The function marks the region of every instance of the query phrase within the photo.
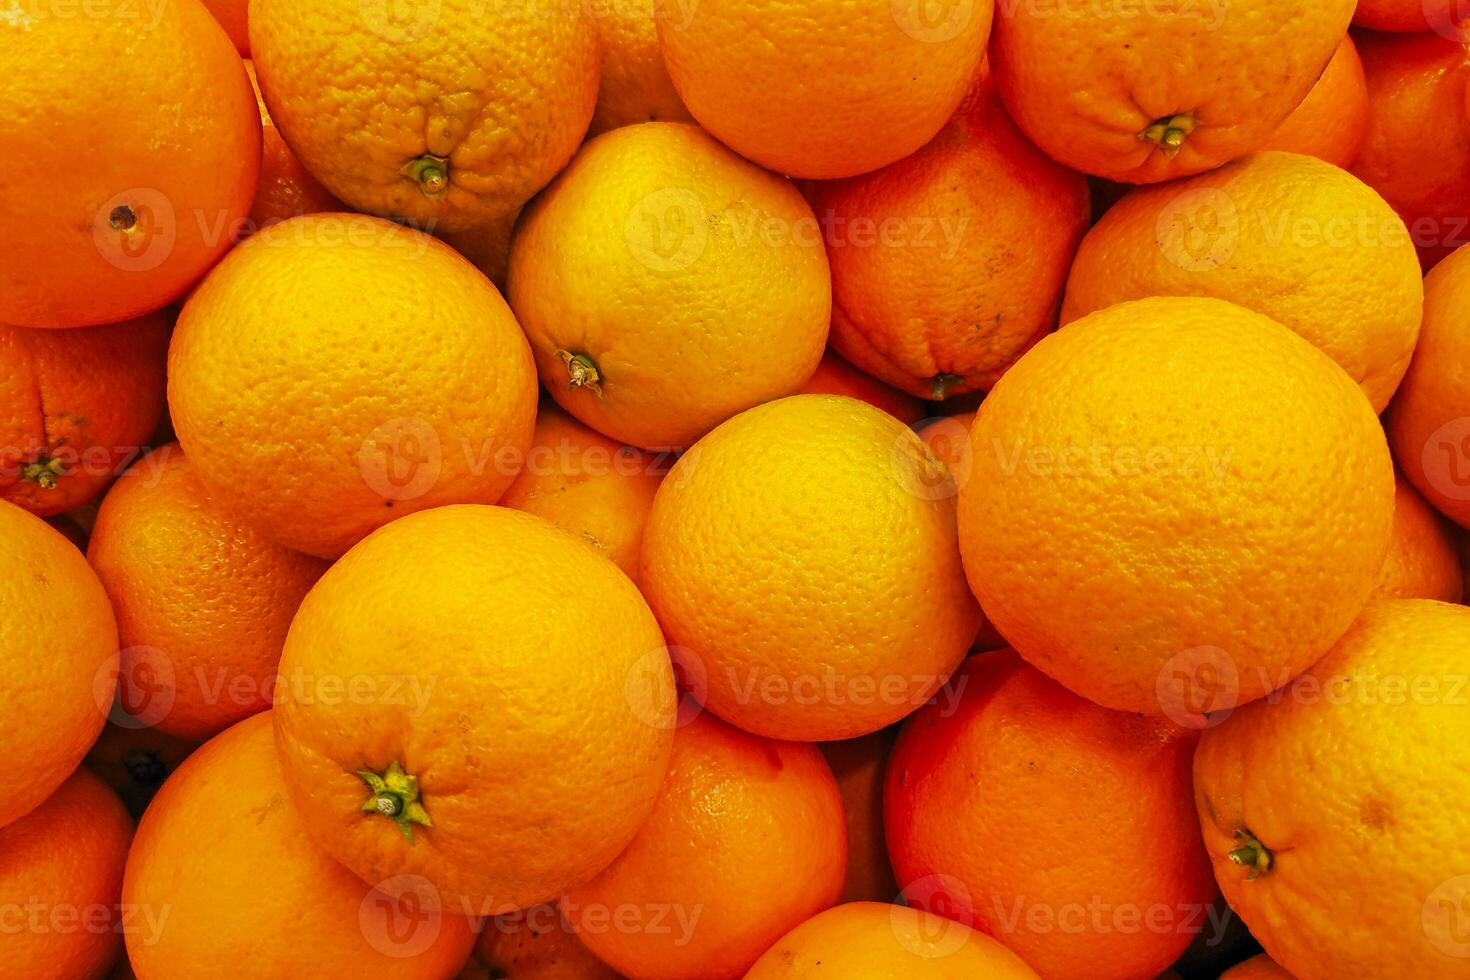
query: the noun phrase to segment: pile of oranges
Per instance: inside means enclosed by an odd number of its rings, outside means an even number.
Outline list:
[[[1470,512],[1470,145],[1470,31],[1455,0],[634,0],[0,0],[0,682],[0,973],[32,980],[350,977],[579,980],[1470,979],[1470,610],[1462,605]]]

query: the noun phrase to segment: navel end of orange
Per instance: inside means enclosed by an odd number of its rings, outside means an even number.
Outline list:
[[[1155,143],[1168,159],[1174,158],[1196,126],[1196,122],[1192,114],[1185,113],[1162,118],[1155,121],[1138,134],[1138,140]]]
[[[1271,869],[1274,855],[1247,829],[1242,828],[1235,831],[1234,838],[1241,843],[1227,855],[1232,863],[1247,869],[1246,880],[1253,880]]]
[[[384,816],[394,821],[409,843],[413,843],[413,824],[433,827],[431,818],[420,800],[420,792],[417,777],[405,772],[396,760],[382,774],[371,770],[357,770],[356,775],[365,782],[373,793],[362,806],[363,812]]]
[[[417,183],[422,193],[428,198],[435,199],[442,197],[448,191],[450,167],[449,159],[433,154],[425,154],[408,162],[402,169],[402,173]]]
[[[601,396],[601,375],[596,363],[587,354],[577,354],[563,349],[557,351],[556,355],[567,368],[569,385],[573,388],[586,388],[596,395]]]

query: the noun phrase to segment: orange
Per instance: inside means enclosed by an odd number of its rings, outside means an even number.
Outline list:
[[[800,393],[842,395],[862,400],[886,412],[907,425],[914,425],[925,417],[926,409],[919,399],[890,387],[858,369],[839,355],[829,349],[823,356],[815,372],[803,387]]]
[[[839,396],[799,395],[750,409],[713,431],[678,462],[660,487],[644,534],[641,586],[672,644],[683,648],[694,667],[694,695],[719,717],[759,735],[805,741],[843,739],[873,732],[907,715],[934,693],[962,659],[981,623],[980,612],[966,589],[956,541],[954,494],[941,465],[908,427],[864,402]]]
[[[121,949],[121,931],[140,924],[131,920],[138,911],[119,909],[124,868],[133,826],[122,805],[96,776],[81,769],[64,782],[49,799],[25,817],[0,828],[0,909],[5,910],[5,963],[7,975],[35,980],[96,980],[106,975]]]
[[[899,892],[889,863],[883,829],[882,789],[885,764],[897,734],[896,725],[858,738],[818,744],[832,770],[842,796],[848,843],[848,866],[840,900],[844,902],[891,901]]]
[[[639,0],[635,3],[617,3],[598,8],[601,12],[594,20],[601,45],[600,89],[588,134],[594,135],[623,126],[652,121],[691,121],[692,117],[684,106],[665,68],[658,40],[657,22],[662,19],[681,19],[683,10],[680,5],[662,0]]]
[[[538,414],[535,432],[523,469],[501,499],[501,505],[534,514],[592,543],[636,582],[643,530],[659,485],[672,461],[659,455],[648,454],[603,437],[552,406],[543,406]]]
[[[1006,117],[987,78],[977,86],[945,128],[919,152],[871,174],[816,186],[809,197],[824,226],[833,279],[832,345],[859,368],[917,397],[936,399],[990,387],[1016,358],[1054,326],[1067,269],[1089,219],[1086,179],[1057,165],[1034,148]]]
[[[1314,156],[1340,167],[1351,167],[1362,147],[1368,127],[1369,101],[1362,63],[1351,37],[1345,35],[1324,71],[1305,98],[1277,128],[1273,136],[1262,145],[1260,149],[1293,152]]]
[[[271,120],[269,112],[259,91],[252,63],[247,60],[245,64],[255,90],[262,125],[263,153],[259,186],[249,213],[250,231],[302,214],[343,210],[342,204],[325,189],[306,169],[291,151]]]
[[[591,140],[553,184],[523,212],[511,248],[507,294],[534,350],[541,380],[563,409],[610,438],[647,449],[685,448],[724,419],[759,403],[797,392],[813,373],[824,349],[831,307],[829,270],[814,215],[792,184],[737,157],[695,126],[677,123],[649,123],[617,129]]]
[[[7,803],[0,815],[0,828],[25,815],[50,795],[77,767],[102,728],[117,673],[117,626],[105,592],[80,551],[68,540],[37,517],[0,500],[0,610],[0,651],[4,651],[6,683],[0,687],[0,745],[5,747],[7,762]]]
[[[1136,190],[1113,206],[1083,240],[1068,280],[1062,323],[1118,302],[1154,296],[1208,296],[1229,301],[1264,314],[1295,331],[1336,361],[1362,387],[1377,412],[1386,406],[1408,365],[1418,333],[1423,301],[1422,278],[1412,241],[1402,221],[1375,191],[1347,172],[1313,157],[1266,151],[1238,159],[1214,171],[1162,186]]]
[[[120,673],[122,705],[141,721],[167,733],[198,742],[270,706],[279,655],[296,608],[329,563],[273,544],[225,511],[202,484],[176,443],[145,457],[119,480],[105,498],[90,540],[88,558],[110,596],[118,621],[122,651]]]
[[[990,56],[1005,105],[1022,130],[1044,151],[1065,166],[1126,183],[1151,183],[1212,169],[1263,144],[1306,95],[1328,65],[1347,28],[1356,0],[1314,0],[1286,5],[1273,0],[1235,0],[1227,6],[1199,4],[1125,10],[1106,4],[1001,4]]]
[[[1217,299],[1156,298],[1118,304],[1074,322],[1042,341],[1005,376],[981,406],[972,432],[973,470],[959,497],[960,543],[970,581],[989,619],[1023,657],[1077,693],[1111,709],[1168,715],[1181,722],[1264,695],[1305,670],[1341,636],[1374,588],[1387,549],[1393,513],[1393,471],[1383,434],[1368,402],[1346,374],[1302,338],[1265,317]]]
[[[1082,700],[1005,650],[970,657],[946,689],[958,699],[926,706],[906,722],[888,765],[885,789],[886,830],[895,871],[908,902],[981,929],[1001,941],[1045,977],[1137,978],[1155,976],[1175,960],[1205,923],[1201,912],[1216,892],[1191,806],[1190,765],[1197,737],[1161,719],[1113,712]]]
[[[280,545],[321,557],[336,558],[371,530],[405,513],[454,502],[495,502],[514,479],[531,439],[537,396],[534,369],[525,340],[510,310],[483,276],[450,248],[426,235],[368,216],[331,214],[299,216],[261,231],[242,244],[192,294],[181,315],[169,353],[169,405],[178,436],[201,481],[224,506]]]
[[[167,782],[144,815],[128,858],[122,898],[127,908],[167,910],[166,926],[153,935],[131,930],[126,937],[131,964],[140,980],[172,980],[198,976],[202,963],[228,963],[230,975],[243,978],[308,977],[327,979],[377,975],[434,980],[452,975],[469,953],[475,939],[469,920],[426,907],[420,894],[398,901],[366,885],[312,844],[302,819],[287,801],[273,739],[269,712],[247,719],[217,736],[192,755]],[[420,880],[417,888],[427,894],[433,887]]]
[[[1470,714],[1465,711],[1465,650],[1470,647],[1470,608],[1416,598],[1371,603],[1338,644],[1307,673],[1274,697],[1241,707],[1201,738],[1194,765],[1195,796],[1206,842],[1223,894],[1275,962],[1300,980],[1346,977],[1450,977],[1461,971],[1470,946],[1464,927],[1470,896],[1470,822],[1459,808],[1442,806],[1470,790]]]
[[[285,782],[314,839],[370,884],[422,875],[436,886],[447,906],[469,915],[492,915],[555,898],[601,871],[628,843],[655,803],[670,751],[676,697],[671,666],[657,624],[633,584],[591,545],[535,517],[502,508],[456,505],[410,515],[382,528],[333,566],[307,597],[294,621],[281,659],[276,721]],[[425,575],[424,556],[433,556],[434,574]]]
[[[1267,954],[1262,953],[1239,964],[1221,974],[1220,980],[1293,980],[1292,976],[1275,963]]]
[[[488,919],[483,924],[473,957],[459,976],[459,980],[620,980],[620,975],[597,959],[580,941],[558,906],[543,904]]]
[[[1353,18],[1353,24],[1377,31],[1402,32],[1419,32],[1431,30],[1452,34],[1464,17],[1464,9],[1453,0],[1360,0]]]
[[[1387,555],[1374,594],[1374,598],[1423,598],[1458,603],[1463,595],[1464,581],[1452,525],[1433,510],[1408,482],[1396,474],[1393,530]]]
[[[1462,311],[1470,300],[1470,249],[1461,249],[1433,269],[1425,279],[1425,308],[1419,342],[1399,393],[1386,415],[1386,426],[1395,456],[1406,477],[1435,508],[1461,526],[1470,526],[1470,420],[1466,416],[1466,406],[1470,404],[1470,340],[1464,331]]]
[[[957,107],[983,59],[993,13],[992,0],[967,0],[943,10],[938,17],[917,0],[814,0],[798,7],[775,7],[757,0],[735,0],[719,4],[669,4],[671,14],[656,21],[665,65],[684,104],[704,128],[741,155],[773,171],[801,178],[828,179],[866,173],[910,155],[931,139]]]
[[[198,747],[197,743],[175,737],[143,725],[137,718],[122,714],[114,721],[109,721],[83,761],[83,765],[110,786],[135,818],[139,817],[168,776]]]
[[[668,777],[651,814],[630,845],[603,873],[563,898],[563,907],[585,945],[614,969],[640,980],[719,980],[739,978],[766,949],[792,927],[837,901],[847,855],[840,794],[830,770],[815,747],[752,736],[702,713],[677,730]]]
[[[1470,62],[1465,45],[1431,33],[1393,35],[1362,33],[1357,41],[1370,99],[1369,126],[1362,151],[1353,165],[1353,172],[1382,195],[1405,220],[1426,270],[1470,238],[1470,133],[1465,125],[1443,123],[1463,118]]]
[[[441,233],[440,237],[479,269],[503,294],[505,290],[512,234],[520,212],[518,208],[503,216],[462,231]]]
[[[0,157],[19,163],[0,188],[0,322],[35,327],[74,327],[132,319],[174,301],[230,247],[257,186],[262,141],[250,87],[237,53],[202,4],[165,2],[146,9],[131,3],[93,4],[85,8],[27,0],[7,5],[8,41],[0,51]]]
[[[216,19],[238,51],[242,58],[249,58],[248,15],[249,0],[203,0],[203,4]]]
[[[586,131],[597,95],[599,50],[596,29],[579,5],[542,0],[511,4],[367,2],[363,0],[251,0],[250,47],[266,103],[279,130],[306,168],[333,194],[357,210],[406,219],[422,231],[459,231],[513,212],[547,183],[571,158]]]
[[[918,909],[873,902],[852,902],[822,912],[789,932],[758,960],[744,980],[820,980],[838,976],[855,980],[880,980],[900,977],[918,980],[952,980],[961,976],[989,980],[1033,980],[1037,974],[1003,946],[983,934]]]
[[[59,514],[90,502],[141,450],[164,415],[164,370],[170,325],[162,314],[150,314],[140,319],[116,325],[70,330],[42,331],[0,325],[0,447],[0,498],[43,516]]]

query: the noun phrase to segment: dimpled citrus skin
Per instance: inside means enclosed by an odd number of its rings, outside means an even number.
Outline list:
[[[482,926],[473,957],[459,975],[458,980],[621,980],[621,976],[595,957],[574,933],[559,908],[553,905],[538,905],[525,910],[487,919]]]
[[[1428,30],[1455,30],[1454,23],[1464,18],[1464,9],[1453,0],[1359,0],[1353,19],[1355,25],[1378,31],[1397,32],[1422,32]]]
[[[249,209],[259,173],[261,140],[252,94],[238,54],[200,3],[70,5],[26,2],[8,5],[14,15],[1,26],[7,41],[0,53],[0,157],[17,162],[0,189],[0,322],[35,327],[75,327],[136,318],[176,299],[233,244],[230,232]],[[131,226],[113,225],[114,210],[132,208]]]
[[[656,20],[669,17],[680,18],[682,7],[659,0],[640,0],[636,3],[621,2],[610,6],[603,15],[595,18],[602,53],[599,92],[588,135],[595,135],[618,127],[651,121],[693,121],[669,77],[660,51]]]
[[[1465,947],[1454,904],[1463,909],[1465,889],[1440,886],[1470,869],[1470,824],[1463,810],[1441,805],[1470,791],[1470,714],[1465,711],[1465,651],[1470,648],[1470,609],[1428,600],[1396,600],[1370,604],[1341,641],[1281,698],[1244,706],[1203,735],[1194,761],[1196,803],[1218,881],[1226,898],[1274,960],[1298,979],[1456,976],[1463,963],[1444,950]],[[1247,834],[1272,854],[1270,866],[1253,879],[1227,856],[1243,844],[1237,833]]]
[[[678,462],[660,488],[644,534],[641,584],[672,645],[685,647],[704,670],[704,704],[724,719],[761,735],[805,741],[845,739],[880,729],[914,710],[959,665],[982,620],[966,586],[956,543],[954,492],[917,435],[887,414],[863,402],[839,396],[800,395],[754,408],[713,431]]]
[[[345,210],[343,205],[312,176],[291,151],[270,118],[268,110],[257,86],[256,91],[262,126],[263,147],[260,183],[249,214],[250,231],[302,214]],[[254,86],[256,81],[252,62],[246,61],[246,67]]]
[[[64,512],[92,501],[152,434],[164,412],[164,370],[170,325],[162,314],[152,314],[122,324],[70,330],[42,331],[0,325],[0,497],[44,517]]]
[[[883,383],[855,367],[830,349],[823,356],[816,371],[799,393],[843,395],[861,400],[883,410],[907,425],[913,425],[925,418],[926,408],[920,400]]]
[[[487,4],[477,0],[452,0],[411,6],[344,0],[252,0],[249,38],[260,84],[276,125],[307,169],[334,194],[357,210],[406,218],[424,230],[459,231],[515,210],[547,183],[571,158],[587,129],[597,95],[599,50],[595,26],[579,7],[542,0],[511,4]],[[404,169],[428,155],[447,161],[448,187],[437,194]]]
[[[1470,249],[1461,249],[1433,269],[1425,279],[1425,309],[1419,342],[1400,390],[1384,419],[1395,457],[1407,478],[1437,510],[1463,527],[1470,527],[1470,452],[1466,442],[1470,427],[1470,338],[1464,328],[1464,311],[1470,303]]]
[[[1023,131],[1054,159],[1073,169],[1127,183],[1151,183],[1211,169],[1264,143],[1315,84],[1342,39],[1355,6],[1354,0],[1306,0],[1294,4],[1269,0],[1233,0],[1229,4],[1134,10],[1134,16],[1124,16],[1103,4],[1020,4],[1000,7],[990,57],[1007,109]],[[1194,122],[1173,160],[1143,134],[1154,122],[1188,115]]]
[[[1044,339],[1004,377],[980,407],[972,432],[972,474],[959,491],[960,542],[969,579],[988,617],[1021,655],[1070,689],[1106,707],[1156,714],[1216,710],[1258,697],[1306,669],[1343,633],[1372,590],[1386,553],[1393,512],[1393,470],[1382,431],[1366,399],[1345,373],[1299,336],[1258,314],[1216,299],[1159,298],[1123,303],[1083,318]],[[1218,669],[1190,671],[1194,655],[1202,655]],[[1238,687],[1219,674],[1233,666]]]
[[[1114,205],[1084,238],[1069,278],[1061,316],[1063,324],[1120,301],[1155,296],[1213,296],[1257,311],[1294,330],[1333,359],[1361,386],[1377,412],[1385,407],[1406,370],[1418,334],[1423,305],[1422,277],[1412,241],[1402,221],[1379,195],[1348,172],[1310,156],[1264,151],[1180,182],[1135,191]]]
[[[594,544],[636,583],[644,525],[663,476],[673,461],[663,455],[647,454],[604,437],[549,404],[539,410],[534,438],[524,468],[500,500],[501,505],[536,515]]]
[[[628,848],[602,874],[566,895],[563,906],[585,944],[603,961],[636,980],[735,980],[772,944],[792,927],[837,901],[846,864],[846,845],[841,798],[830,769],[814,746],[766,739],[740,731],[705,713],[678,728],[667,778],[654,809]],[[620,908],[640,911],[644,928],[614,927]]]
[[[308,595],[292,625],[282,657],[276,723],[286,784],[314,839],[370,883],[401,874],[422,875],[437,886],[447,906],[484,916],[551,900],[600,871],[629,842],[655,802],[670,752],[675,704],[673,674],[657,624],[632,583],[594,547],[538,518],[504,508],[464,505],[411,514],[381,529],[338,562]],[[392,820],[361,810],[372,794],[355,770],[385,771],[395,761],[418,779],[432,827],[415,826],[411,845]],[[374,697],[332,698],[321,682],[358,677],[404,681]]]
[[[1262,145],[1261,149],[1300,153],[1313,156],[1340,167],[1350,168],[1361,150],[1367,133],[1369,110],[1368,95],[1362,63],[1351,36],[1345,34],[1327,67],[1304,99],[1277,128],[1274,135]]]
[[[1432,33],[1396,35],[1362,33],[1357,42],[1370,98],[1369,127],[1362,150],[1353,166],[1353,173],[1380,193],[1402,216],[1419,248],[1421,261],[1427,270],[1470,238],[1470,131],[1462,124],[1446,125],[1443,121],[1462,119],[1470,67],[1466,46]]]
[[[1116,713],[1084,701],[1031,667],[1009,649],[970,657],[951,682],[960,700],[927,705],[906,722],[888,765],[885,790],[885,825],[895,873],[910,901],[992,934],[1046,977],[1134,978],[1155,976],[1178,958],[1201,925],[1196,912],[1216,893],[1191,803],[1190,764],[1197,736],[1162,719]],[[1161,907],[1169,918],[1148,928],[1129,929],[1123,916]],[[1100,909],[1068,921],[1065,910]]]
[[[702,126],[741,155],[779,174],[815,179],[846,177],[877,169],[920,149],[941,127],[962,99],[984,55],[993,15],[993,0],[975,0],[946,9],[938,23],[921,4],[900,0],[814,0],[808,3],[774,5],[753,0],[732,0],[728,3],[674,6],[683,16],[660,17],[657,24],[664,63],[685,105]]]
[[[368,216],[333,214],[301,216],[260,231],[236,249],[194,292],[182,312],[169,352],[169,405],[178,437],[199,476],[223,504],[278,544],[321,557],[336,558],[371,530],[407,512],[458,502],[494,503],[514,478],[532,434],[537,396],[533,362],[513,315],[488,281],[452,249],[426,235]]]
[[[813,373],[824,349],[831,310],[830,276],[819,229],[808,205],[790,183],[741,159],[694,125],[648,123],[616,130],[591,140],[562,174],[523,214],[511,246],[508,297],[532,345],[542,381],[562,408],[610,438],[648,449],[685,448],[720,422],[753,405],[797,392]],[[576,386],[560,352],[589,358],[600,377],[599,387]]]
[[[1271,959],[1268,954],[1262,953],[1243,962],[1227,970],[1221,974],[1220,980],[1294,980],[1294,978]]]
[[[1035,980],[1037,973],[999,943],[984,934],[914,908],[875,902],[850,902],[818,914],[784,936],[756,962],[744,980],[826,980],[837,977],[860,980],[902,977],[918,980],[951,980],[960,976],[990,980]]]
[[[1069,264],[1087,226],[1089,212],[1087,180],[1054,163],[1030,144],[1007,118],[987,77],[977,84],[946,127],[918,153],[878,171],[847,180],[817,185],[809,194],[813,209],[827,224],[828,255],[833,275],[832,345],[858,367],[919,398],[939,398],[987,388],[1039,337],[1053,328]],[[898,228],[892,243],[872,229]],[[871,239],[859,238],[865,222]]]
[[[1452,525],[1429,506],[1407,481],[1396,474],[1393,531],[1388,551],[1373,598],[1422,598],[1458,603],[1463,595],[1464,581]]]
[[[0,745],[7,748],[7,802],[0,814],[0,827],[26,814],[55,790],[75,769],[102,728],[117,663],[117,627],[107,596],[79,549],[41,519],[0,500],[0,610],[0,651],[4,651],[6,683],[0,687]]]
[[[519,209],[502,217],[496,218],[460,232],[442,233],[439,237],[471,262],[504,294],[506,282],[512,234],[520,213]]]
[[[301,975],[332,980],[375,975],[436,980],[453,974],[475,942],[472,927],[465,917],[394,906],[313,844],[302,821],[286,798],[268,711],[232,726],[195,752],[169,779],[145,813],[129,855],[122,899],[131,907],[169,910],[163,927],[152,937],[140,929],[127,933],[129,958],[139,980],[175,980],[197,975],[202,963],[229,963],[231,975],[249,980]]]
[[[107,975],[120,949],[123,922],[117,909],[133,825],[121,803],[94,774],[79,769],[44,803],[23,818],[0,828],[0,907],[9,911],[5,940],[5,970],[13,976],[41,980],[95,980]]]
[[[138,704],[151,694],[157,715],[143,718],[151,726],[182,738],[201,740],[270,705],[276,667],[290,622],[306,593],[328,566],[328,562],[275,545],[225,511],[200,482],[177,444],[161,448],[132,467],[112,488],[102,503],[88,548],[88,557],[113,602],[123,649],[121,673],[126,705]],[[147,688],[132,695],[126,690],[135,678]]]

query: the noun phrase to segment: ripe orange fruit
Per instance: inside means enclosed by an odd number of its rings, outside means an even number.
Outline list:
[[[907,425],[914,425],[925,417],[926,409],[919,399],[886,385],[856,367],[829,349],[823,356],[815,372],[803,387],[800,393],[813,394],[842,395],[864,401],[886,412]]]
[[[200,482],[192,466],[175,443],[145,457],[117,482],[104,500],[88,547],[88,558],[107,591],[116,614],[123,651],[120,668],[122,705],[148,725],[185,739],[202,740],[270,706],[280,652],[296,608],[329,563],[273,544],[249,525],[231,516]]]
[[[1463,596],[1464,580],[1452,525],[1432,509],[1407,481],[1396,474],[1393,529],[1388,552],[1374,594],[1374,598],[1423,598],[1458,603]]]
[[[537,392],[527,344],[509,309],[484,277],[450,248],[426,235],[366,215],[304,215],[264,229],[240,245],[193,293],[182,312],[169,353],[169,404],[180,441],[201,481],[225,507],[281,545],[321,557],[336,557],[373,529],[405,513],[455,502],[495,502],[513,480],[531,440]]]
[[[1074,322],[1043,340],[1006,375],[981,405],[972,433],[973,469],[959,499],[960,542],[969,579],[988,617],[1024,658],[1080,695],[1114,709],[1169,715],[1180,722],[1259,697],[1304,671],[1341,636],[1374,587],[1391,535],[1394,472],[1377,418],[1356,384],[1320,351],[1268,318],[1217,299],[1157,298],[1118,304]]]
[[[797,392],[814,371],[824,349],[831,308],[830,272],[812,211],[790,183],[737,157],[695,126],[674,123],[650,123],[618,129],[591,140],[559,178],[523,212],[511,248],[507,294],[535,354],[541,380],[562,408],[610,438],[648,449],[685,448],[726,418],[754,405]]]
[[[290,149],[271,120],[268,109],[259,91],[252,63],[246,60],[245,65],[257,98],[262,126],[263,150],[259,185],[248,217],[252,231],[301,214],[346,210],[305,168]]]
[[[1361,150],[1368,129],[1369,105],[1367,87],[1362,64],[1351,36],[1344,35],[1326,68],[1307,95],[1276,129],[1274,134],[1260,149],[1300,153],[1313,156],[1343,168],[1350,168]]]
[[[955,537],[955,502],[942,467],[910,429],[868,404],[839,396],[799,395],[750,409],[713,431],[675,465],[656,496],[644,536],[641,585],[671,643],[685,648],[696,669],[695,696],[724,720],[769,737],[809,741],[850,738],[880,729],[911,712],[933,694],[964,657],[980,623],[980,612],[966,589]]]
[[[885,764],[897,734],[897,726],[890,727],[858,738],[818,744],[836,779],[841,793],[847,832],[848,864],[840,902],[890,901],[899,893],[889,862],[884,836],[882,790]]]
[[[1470,340],[1466,335],[1461,311],[1470,300],[1470,249],[1462,249],[1431,270],[1425,281],[1425,307],[1419,342],[1400,390],[1384,419],[1395,457],[1407,478],[1436,509],[1462,526],[1470,526],[1470,421],[1465,410],[1470,400]]]
[[[0,157],[22,162],[0,187],[0,323],[37,327],[71,327],[114,322],[150,313],[177,298],[233,244],[232,238],[256,191],[262,140],[251,93],[239,56],[207,11],[199,3],[165,3],[144,11],[131,4],[90,5],[85,11],[65,4],[10,4],[10,40],[0,52],[0,74],[8,80],[0,94]]]
[[[203,4],[216,19],[238,51],[242,58],[249,58],[248,17],[248,0],[203,0]]]
[[[597,95],[599,50],[596,30],[579,6],[544,1],[510,5],[365,3],[360,0],[253,0],[250,21],[250,47],[270,114],[302,164],[333,194],[359,211],[404,218],[427,232],[463,230],[514,211],[548,182],[571,158],[586,131]]]
[[[1422,316],[1422,275],[1405,224],[1378,194],[1349,173],[1313,157],[1267,151],[1244,157],[1213,171],[1163,186],[1139,189],[1117,202],[1084,238],[1067,283],[1062,323],[1121,301],[1156,296],[1213,296],[1257,311],[1294,330],[1337,362],[1363,389],[1377,412],[1384,409],[1407,367]]]
[[[473,264],[492,282],[501,293],[505,293],[510,248],[513,231],[520,212],[518,208],[504,216],[496,218],[460,232],[446,232],[438,236]]]
[[[582,943],[559,908],[555,905],[541,904],[522,910],[487,919],[483,924],[472,958],[459,975],[458,980],[621,980],[620,975],[596,958]]]
[[[0,650],[4,651],[7,683],[0,687],[0,715],[6,722],[1,732],[7,752],[8,801],[0,817],[0,828],[28,813],[50,795],[77,767],[102,728],[115,679],[118,649],[116,624],[106,594],[79,549],[36,516],[0,500],[0,609]]]
[[[1464,125],[1443,122],[1462,118],[1470,64],[1466,46],[1432,33],[1393,35],[1363,33],[1357,41],[1370,99],[1369,125],[1364,144],[1352,172],[1376,190],[1404,218],[1426,269],[1470,239],[1470,133]]]
[[[1453,0],[1359,0],[1353,19],[1353,24],[1377,31],[1402,32],[1421,32],[1429,30],[1453,32],[1464,16],[1464,10]]]
[[[131,815],[139,817],[168,776],[198,747],[197,743],[166,734],[154,728],[144,727],[142,721],[123,715],[117,723],[109,720],[83,761],[83,765],[104,781],[119,797]]]
[[[978,84],[945,128],[924,149],[877,172],[812,188],[809,199],[824,225],[833,279],[832,345],[859,368],[918,397],[935,399],[990,387],[1018,356],[1054,326],[1068,267],[1089,219],[1086,179],[1053,163],[1026,140],[1003,113],[988,79]]]
[[[1301,980],[1351,976],[1411,977],[1454,976],[1470,947],[1463,926],[1470,895],[1470,823],[1459,809],[1439,805],[1470,790],[1470,713],[1465,712],[1465,650],[1470,647],[1470,609],[1429,600],[1396,600],[1370,603],[1339,643],[1305,675],[1275,697],[1241,707],[1200,740],[1194,767],[1196,799],[1206,842],[1223,894],[1275,961]]]
[[[1227,8],[1202,5],[1123,16],[1105,4],[1083,5],[1020,4],[1000,6],[990,58],[1007,108],[1020,127],[1043,151],[1072,169],[1128,183],[1151,183],[1211,169],[1260,146],[1308,93],[1333,56],[1353,15],[1354,0],[1321,0],[1283,5],[1273,0],[1235,0]]]
[[[592,543],[636,582],[644,527],[658,487],[671,461],[623,445],[598,434],[549,404],[538,412],[535,434],[523,468],[501,499],[501,505],[534,514]]]
[[[170,325],[162,314],[151,314],[132,322],[84,329],[42,331],[0,325],[0,447],[0,498],[44,517],[69,511],[94,499],[146,443],[164,414],[164,370]]]
[[[8,975],[43,980],[96,980],[106,975],[120,951],[123,928],[138,925],[127,921],[118,906],[133,825],[122,805],[95,775],[78,769],[35,811],[0,828],[0,908],[5,909],[5,962]]]
[[[167,922],[152,935],[138,929],[127,933],[128,955],[141,980],[195,977],[201,963],[231,963],[230,973],[243,978],[298,976],[341,978],[377,975],[434,980],[451,975],[467,957],[475,939],[469,920],[426,907],[419,896],[398,901],[370,888],[312,844],[302,819],[286,799],[268,711],[243,721],[202,746],[171,777],[144,814],[128,858],[122,898],[127,908],[167,910]],[[433,887],[420,880],[416,887],[428,894]],[[270,870],[268,888],[260,881],[264,869]]]
[[[756,0],[740,0],[717,5],[672,6],[682,15],[657,18],[663,60],[683,103],[704,128],[743,156],[775,172],[803,178],[830,179],[869,172],[915,152],[937,133],[961,100],[982,61],[991,27],[993,0],[973,0],[947,8],[939,20],[917,0],[815,0],[798,8],[773,8]]]
[[[993,980],[1032,980],[1038,975],[1005,947],[979,932],[915,908],[872,902],[853,902],[828,909],[796,927],[766,952],[745,976],[745,980],[792,980],[838,976],[855,980],[901,977],[919,980],[951,980],[960,976]]]
[[[910,903],[947,916],[995,936],[1045,977],[1153,978],[1177,958],[1204,923],[1199,913],[1216,892],[1191,805],[1190,764],[1197,737],[1160,719],[1113,712],[1084,701],[1005,650],[970,657],[949,684],[956,701],[927,705],[906,722],[888,765],[885,789],[885,823],[894,870]],[[1148,915],[1148,928],[1130,927]]]
[[[847,860],[841,799],[830,769],[814,746],[766,739],[740,731],[702,713],[677,730],[668,776],[652,812],[627,849],[604,872],[566,895],[562,906],[587,947],[616,970],[641,980],[738,979],[781,934],[837,901]]]
[[[1243,962],[1227,970],[1220,975],[1220,980],[1295,980],[1292,976],[1279,966],[1267,954],[1262,953]]]
[[[491,915],[554,899],[604,868],[628,843],[654,804],[668,761],[676,700],[672,671],[658,626],[632,583],[592,546],[536,517],[502,508],[457,505],[409,515],[376,532],[333,566],[306,598],[293,622],[280,665],[276,723],[285,781],[315,840],[365,880],[375,884],[406,875],[426,877],[463,915]],[[421,560],[434,555],[436,574],[425,576]]]
[[[594,20],[601,46],[600,88],[588,135],[594,135],[623,126],[652,121],[692,121],[669,76],[660,51],[656,22],[661,19],[681,17],[680,7],[657,0],[640,0],[635,4],[622,3],[610,6]]]

